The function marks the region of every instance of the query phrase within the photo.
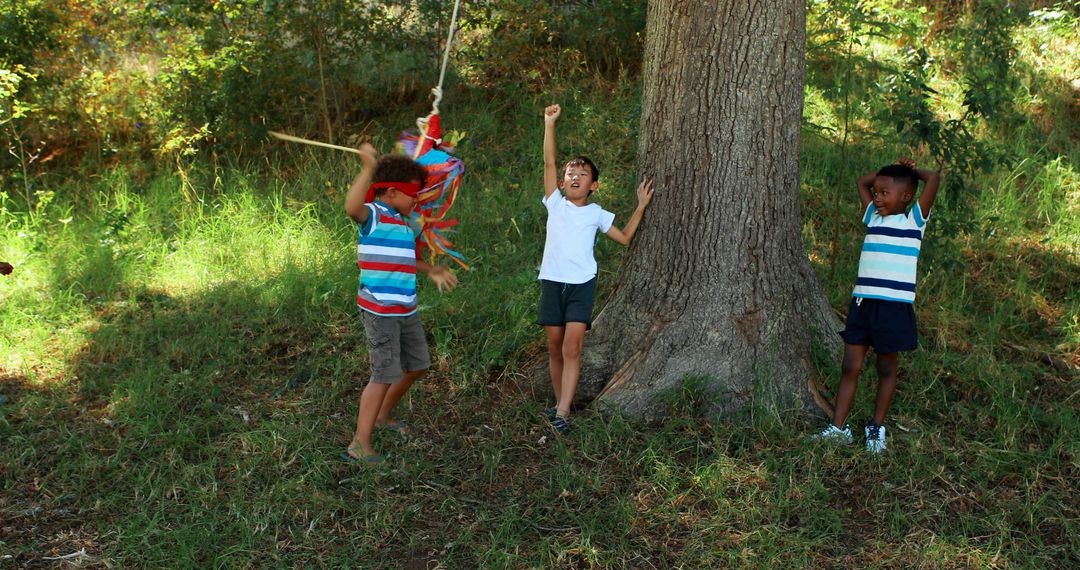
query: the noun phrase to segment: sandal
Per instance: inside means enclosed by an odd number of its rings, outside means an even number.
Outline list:
[[[385,429],[396,433],[403,436],[408,436],[411,432],[409,427],[404,421],[394,420],[382,425],[376,427],[381,429]]]
[[[385,460],[382,456],[376,455],[367,455],[359,457],[354,456],[347,451],[342,451],[339,457],[343,461],[349,463],[376,464],[384,462]]]

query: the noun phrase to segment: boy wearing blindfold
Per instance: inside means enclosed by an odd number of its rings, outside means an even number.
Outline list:
[[[391,415],[395,407],[414,382],[422,376],[430,365],[430,355],[417,307],[416,270],[424,271],[440,291],[453,289],[458,283],[456,276],[445,267],[431,265],[418,257],[416,243],[419,231],[410,218],[426,175],[422,167],[407,156],[389,154],[377,160],[375,148],[366,143],[358,150],[364,166],[346,196],[345,211],[358,225],[358,262],[361,270],[357,300],[366,333],[371,361],[371,378],[361,394],[355,435],[341,459],[353,462],[376,463],[384,460],[372,447],[372,432],[377,426],[405,434],[407,429],[404,423],[396,420]]]

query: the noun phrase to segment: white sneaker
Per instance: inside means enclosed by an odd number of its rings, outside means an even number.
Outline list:
[[[810,437],[811,441],[830,441],[845,444],[851,444],[853,440],[852,432],[847,424],[841,429],[830,423],[821,432]]]
[[[870,423],[864,429],[866,447],[867,451],[875,454],[879,454],[885,451],[886,447],[886,431],[884,426],[880,426]]]

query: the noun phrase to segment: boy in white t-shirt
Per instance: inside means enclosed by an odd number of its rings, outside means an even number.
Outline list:
[[[561,113],[560,105],[551,105],[545,109],[544,157],[545,161],[544,202],[548,213],[544,254],[539,276],[542,286],[538,324],[543,325],[547,334],[551,379],[557,406],[547,410],[552,426],[561,433],[569,431],[568,417],[579,379],[581,354],[586,330],[591,326],[597,269],[594,253],[596,232],[600,231],[622,245],[629,244],[653,195],[652,181],[643,181],[636,190],[638,206],[624,229],[620,230],[613,225],[615,215],[588,201],[589,195],[598,188],[599,169],[585,156],[576,157],[564,165],[560,184],[556,156],[555,125]]]

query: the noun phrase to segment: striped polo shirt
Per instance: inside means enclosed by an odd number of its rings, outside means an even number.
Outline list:
[[[358,260],[360,271],[357,305],[360,309],[381,316],[406,316],[417,312],[416,265],[416,232],[411,224],[397,212],[379,201],[365,204],[371,211],[367,222],[358,228]]]
[[[857,283],[852,293],[853,297],[878,299],[910,303],[914,302],[916,287],[917,264],[927,220],[917,201],[908,213],[880,216],[871,201],[863,217],[863,221],[867,226],[867,233],[863,244],[859,265]]]

